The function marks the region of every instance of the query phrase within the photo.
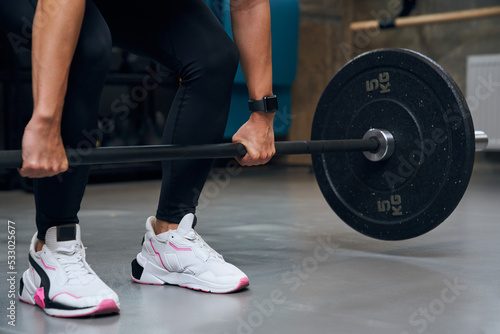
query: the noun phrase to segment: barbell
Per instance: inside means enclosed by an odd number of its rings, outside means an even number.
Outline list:
[[[382,49],[365,53],[348,62],[332,79],[325,89],[316,108],[310,141],[292,141],[276,142],[276,155],[312,154],[313,169],[319,186],[328,204],[343,221],[359,232],[371,237],[384,240],[401,240],[419,236],[435,228],[449,216],[463,197],[472,173],[475,151],[485,149],[487,145],[487,136],[482,132],[474,130],[471,115],[464,97],[450,75],[433,60],[417,52],[405,49]],[[237,142],[196,146],[166,145],[119,147],[104,147],[89,149],[66,149],[70,166],[109,163],[124,163],[128,162],[241,157],[246,154],[245,147]],[[16,168],[22,165],[21,150],[0,151],[0,168]]]

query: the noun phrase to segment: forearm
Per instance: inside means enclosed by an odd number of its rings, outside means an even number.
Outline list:
[[[240,53],[240,62],[247,85],[250,99],[259,100],[266,96],[272,95],[272,65],[271,32],[270,9],[268,0],[231,0],[231,12],[233,36]],[[267,113],[263,111],[256,111],[251,113],[249,120],[241,127],[233,137],[233,142],[243,143],[248,151],[244,158],[236,158],[241,165],[257,165],[267,163],[275,153],[273,125],[274,113]]]
[[[265,96],[272,95],[272,60],[271,37],[271,28],[269,0],[231,0],[231,7],[232,28],[234,39],[240,53],[240,63],[247,83],[250,99],[261,99]]]
[[[34,110],[33,119],[52,123],[60,121],[66,93],[70,67],[80,32],[85,6],[85,0],[62,1],[58,0],[39,0],[36,11],[33,24],[32,62]]]

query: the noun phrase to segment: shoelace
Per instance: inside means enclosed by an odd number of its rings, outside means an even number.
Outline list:
[[[192,230],[191,232],[184,236],[187,239],[198,245],[208,253],[210,259],[211,258],[218,259],[218,260],[223,261],[224,261],[223,256],[217,252],[206,243],[203,239],[196,231]]]
[[[56,258],[63,268],[69,279],[75,279],[82,276],[91,274],[85,267],[83,262],[82,247],[81,245],[74,244],[69,248],[61,248],[52,254]]]

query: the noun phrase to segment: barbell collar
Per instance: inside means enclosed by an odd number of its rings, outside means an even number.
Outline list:
[[[394,151],[395,145],[395,141],[393,135],[389,131],[385,130],[372,128],[366,132],[362,139],[374,138],[379,142],[379,146],[377,150],[373,151],[364,151],[363,153],[367,159],[374,162],[383,161],[389,159],[392,155]]]

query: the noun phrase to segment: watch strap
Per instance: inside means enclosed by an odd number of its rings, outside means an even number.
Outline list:
[[[278,104],[276,95],[271,95],[273,96],[267,96],[260,100],[249,100],[248,105],[249,103],[249,109],[251,112],[258,111],[263,111],[267,113],[272,113],[278,111]]]

